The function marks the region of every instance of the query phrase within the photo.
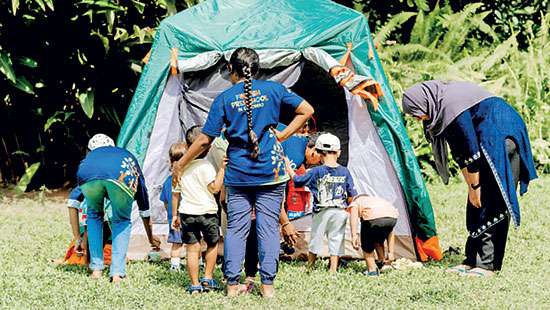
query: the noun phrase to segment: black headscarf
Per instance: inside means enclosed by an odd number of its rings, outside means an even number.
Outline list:
[[[449,174],[447,158],[448,156],[445,137],[441,135],[444,131],[454,120],[458,116],[463,112],[481,101],[494,95],[474,83],[461,81],[446,81],[432,80],[419,83],[406,90],[404,94],[402,103],[404,112],[419,117],[426,115],[430,118],[423,122],[425,135],[432,145],[432,149],[436,165],[436,170],[443,180],[446,185],[449,179]]]

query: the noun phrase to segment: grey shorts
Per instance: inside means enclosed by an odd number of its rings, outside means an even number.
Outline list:
[[[345,231],[348,215],[345,209],[333,208],[322,209],[319,213],[313,214],[309,247],[309,251],[317,255],[321,254],[324,247],[324,240],[327,239],[329,254],[331,256],[340,256],[344,255],[344,247]]]

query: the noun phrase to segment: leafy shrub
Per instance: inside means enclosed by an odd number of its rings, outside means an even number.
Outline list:
[[[526,29],[527,39],[527,49],[520,49],[515,33],[502,42],[493,29],[485,21],[490,11],[481,11],[482,3],[473,3],[465,6],[461,11],[455,12],[447,5],[441,7],[437,6],[429,13],[419,11],[416,15],[414,25],[411,30],[409,42],[380,46],[379,53],[398,101],[400,102],[403,91],[419,81],[432,79],[467,80],[478,83],[492,92],[503,97],[518,110],[526,122],[532,143],[533,152],[538,169],[542,172],[550,172],[550,118],[548,102],[550,101],[550,40],[548,30],[550,26],[550,14],[541,17],[536,33],[530,28]],[[421,124],[412,120],[407,122],[410,136],[426,176],[433,177],[433,170],[427,167],[433,166],[430,147],[423,137]],[[393,17],[383,26],[377,29],[377,33],[383,33],[385,37],[406,21],[400,14]],[[479,42],[478,37],[479,32],[491,40]],[[411,13],[405,16],[412,17]]]

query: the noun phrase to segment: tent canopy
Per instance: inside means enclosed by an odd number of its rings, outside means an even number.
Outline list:
[[[313,50],[331,56],[320,58],[331,60],[340,59],[346,52],[351,42],[350,60],[356,73],[375,80],[380,84],[383,93],[378,111],[369,108],[370,118],[393,167],[405,200],[414,235],[423,240],[436,236],[435,222],[429,197],[415,156],[389,85],[373,44],[367,21],[361,13],[344,7],[329,0],[282,1],[278,0],[208,0],[162,21],[156,33],[149,60],[145,67],[117,141],[118,145],[131,151],[143,163],[147,154],[161,99],[166,88],[172,54],[176,51],[180,67],[192,71],[205,69],[214,64],[224,55],[241,46],[251,47],[257,50],[296,52],[304,56]]]

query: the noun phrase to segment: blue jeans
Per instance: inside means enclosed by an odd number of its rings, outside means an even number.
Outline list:
[[[110,270],[110,276],[125,276],[126,257],[131,230],[131,218],[132,204],[134,199],[112,181],[106,180],[94,180],[81,185],[82,192],[88,203],[87,223],[88,231],[88,238],[90,253],[90,270],[103,270],[104,266],[103,247],[104,198],[108,198],[111,202],[112,206],[112,218],[111,222],[112,236],[112,254]]]
[[[240,283],[241,266],[245,257],[247,239],[251,226],[251,210],[254,205],[256,212],[256,228],[261,282],[268,285],[272,284],[275,278],[278,264],[280,247],[279,218],[280,210],[284,195],[285,185],[279,185],[252,187],[228,187],[228,205],[227,210],[228,216],[227,231],[224,243],[225,268],[224,273],[227,278],[228,285],[234,285]]]

